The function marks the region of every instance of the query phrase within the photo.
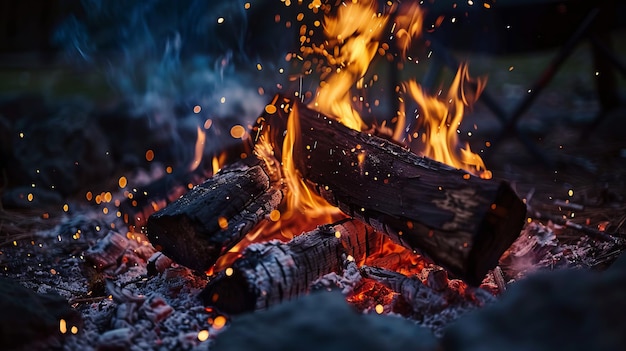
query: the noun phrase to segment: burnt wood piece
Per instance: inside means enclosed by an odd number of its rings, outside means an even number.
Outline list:
[[[246,234],[280,204],[283,198],[282,188],[266,172],[258,160],[246,163],[240,161],[222,170],[175,201],[149,217],[147,225],[147,235],[151,243],[159,250],[178,263],[196,270],[205,270],[211,267],[221,255],[238,243]]]
[[[363,259],[377,249],[382,236],[371,227],[359,221],[346,219],[331,225],[321,226],[314,230],[295,237],[286,243],[275,240],[263,243],[254,243],[247,247],[239,258],[230,267],[211,278],[200,296],[205,305],[215,307],[224,312],[234,314],[263,309],[306,293],[313,281],[328,273],[342,270],[344,258],[350,255],[358,261]]]
[[[388,235],[396,242],[412,250],[420,250],[452,274],[472,285],[478,285],[489,270],[496,266],[501,255],[519,235],[525,219],[526,208],[507,182],[481,179],[466,172],[415,154],[394,143],[367,133],[350,129],[292,99],[276,96],[272,102],[276,109],[268,108],[259,118],[251,135],[258,137],[263,134],[274,145],[277,158],[281,160],[281,152],[290,112],[295,109],[299,118],[296,126],[298,138],[293,151],[293,158],[300,173],[321,195],[348,215],[362,220]]]
[[[451,281],[439,290],[434,289],[425,284],[418,278],[414,276],[406,276],[400,273],[377,267],[366,266],[362,266],[360,272],[364,278],[371,279],[382,284],[400,295],[403,299],[411,308],[415,316],[422,316],[435,314],[440,312],[452,305],[483,306],[496,300],[492,295],[480,288],[475,288],[467,286],[459,280]],[[465,287],[460,288],[458,284],[462,284]]]
[[[447,306],[447,302],[442,293],[438,292],[424,284],[416,277],[408,277],[403,274],[377,267],[363,266],[360,270],[363,277],[375,280],[401,295],[410,306],[414,313],[422,314],[439,312]]]

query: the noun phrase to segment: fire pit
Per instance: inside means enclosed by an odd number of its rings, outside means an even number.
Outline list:
[[[0,302],[9,315],[0,320],[0,344],[10,349],[69,349],[119,350],[186,349],[193,350],[353,348],[366,349],[490,349],[579,347],[612,349],[626,344],[621,332],[626,320],[612,313],[624,305],[620,298],[626,278],[624,256],[626,227],[625,144],[600,127],[582,148],[574,137],[579,133],[571,115],[535,136],[552,158],[562,160],[558,168],[546,169],[523,158],[520,144],[503,144],[491,157],[490,123],[478,100],[487,78],[470,75],[472,63],[464,64],[436,91],[423,88],[415,78],[429,62],[429,43],[420,36],[425,30],[423,8],[416,2],[281,1],[269,7],[253,2],[214,2],[209,13],[196,0],[182,6],[156,2],[153,6],[85,8],[85,16],[67,17],[54,36],[81,58],[83,67],[110,67],[105,75],[126,97],[121,101],[99,91],[83,100],[23,94],[7,97],[0,104],[0,128],[4,181],[0,211]],[[96,27],[126,13],[130,15],[118,25],[146,46],[128,46],[124,60]],[[297,43],[266,40],[279,54],[245,52],[262,44],[246,45],[264,27],[290,32]],[[216,35],[217,48],[200,46],[197,56],[187,44],[199,35],[171,18],[192,20]],[[580,104],[566,104],[564,89],[539,100],[537,115],[552,108],[580,115]],[[159,27],[151,48],[145,40],[152,27]],[[159,59],[137,64],[158,48]],[[574,320],[594,320],[584,326]]]

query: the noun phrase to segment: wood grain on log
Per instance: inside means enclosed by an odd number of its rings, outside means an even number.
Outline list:
[[[414,154],[398,145],[367,133],[352,130],[294,100],[278,96],[272,102],[276,107],[276,113],[265,112],[258,120],[252,135],[264,135],[275,147],[275,154],[280,158],[288,117],[293,109],[299,117],[298,137],[294,147],[293,158],[299,172],[323,197],[349,215],[360,219],[389,235],[393,240],[410,249],[421,251],[455,275],[473,285],[479,284],[489,270],[496,265],[501,255],[519,235],[526,213],[526,207],[506,182],[482,179],[466,172]]]
[[[280,204],[283,198],[282,188],[266,172],[258,160],[246,163],[240,161],[222,170],[169,205],[149,217],[147,227],[147,236],[153,245],[178,263],[197,270],[205,270],[211,267],[221,255],[238,243],[246,234]]]
[[[233,314],[262,309],[296,297],[308,291],[312,282],[325,274],[341,271],[343,264],[343,256],[350,255],[358,261],[363,259],[377,249],[382,236],[369,226],[355,220],[343,220],[333,225],[323,225],[314,230],[300,235],[285,243],[275,240],[263,243],[255,243],[247,247],[240,258],[233,263],[231,267],[219,273],[211,279],[201,294],[201,298],[206,305],[214,306],[224,312]]]

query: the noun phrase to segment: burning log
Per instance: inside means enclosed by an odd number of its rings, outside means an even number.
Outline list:
[[[501,255],[519,235],[526,213],[526,207],[507,183],[482,179],[466,172],[414,154],[388,140],[351,129],[293,100],[277,96],[259,119],[252,135],[264,135],[274,147],[274,151],[280,160],[289,115],[298,116],[296,135],[297,139],[293,147],[293,160],[298,171],[324,198],[350,216],[358,218],[390,236],[393,240],[410,249],[422,251],[453,274],[473,285],[479,284],[489,270],[495,267]]]
[[[196,270],[205,270],[212,266],[221,255],[226,252],[242,239],[249,231],[281,203],[283,196],[281,187],[264,169],[258,160],[246,163],[242,161],[223,169],[214,176],[194,188],[174,202],[149,217],[147,228],[147,235],[153,245],[178,263]]]
[[[332,225],[323,225],[314,230],[295,237],[286,244],[277,240],[250,245],[234,263],[231,267],[219,273],[210,280],[200,297],[206,305],[214,306],[227,313],[240,313],[265,308],[296,297],[308,291],[313,281],[330,272],[338,272],[343,268],[344,255],[350,255],[357,260],[363,259],[377,249],[382,237],[369,226],[355,220],[344,220]]]

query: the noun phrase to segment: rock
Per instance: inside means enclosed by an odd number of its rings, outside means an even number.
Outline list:
[[[442,342],[446,350],[479,350],[483,351],[496,350],[622,350],[626,350],[626,298],[626,259],[621,257],[616,266],[603,273],[578,270],[568,270],[537,273],[510,286],[499,302],[460,319],[446,330]]]
[[[63,298],[55,294],[38,294],[9,279],[0,278],[0,349],[4,350],[11,349],[47,349],[47,345],[57,343],[65,336],[77,333],[82,327],[82,320],[80,314],[69,306]]]
[[[371,314],[367,315],[359,314],[348,305],[343,295],[337,292],[328,292],[322,291],[276,306],[265,311],[259,311],[236,318],[226,330],[216,337],[215,343],[211,349],[217,351],[243,350],[253,348],[260,351],[267,350],[297,350],[308,351],[357,350],[361,351],[376,350],[438,350],[438,343],[434,336],[426,329],[420,327],[411,322],[398,317]]]

